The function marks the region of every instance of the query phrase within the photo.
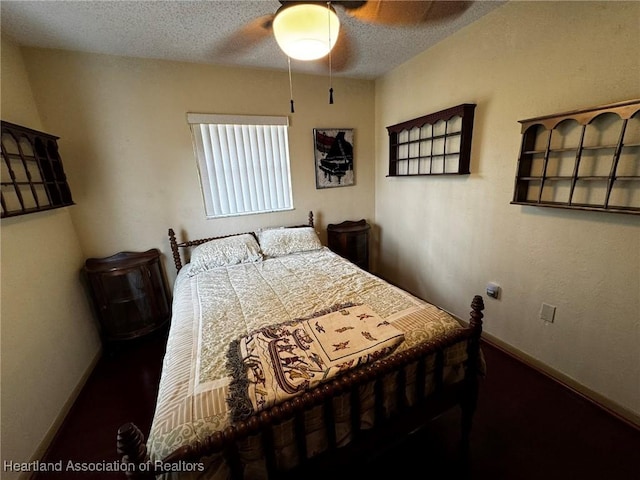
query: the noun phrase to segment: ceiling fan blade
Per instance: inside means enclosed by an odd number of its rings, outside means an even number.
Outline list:
[[[352,9],[356,9],[362,7],[366,2],[367,4],[367,0],[353,1],[343,0],[345,1],[339,0],[335,0],[331,1],[332,6],[333,5],[339,5],[348,10]]]
[[[333,5],[339,5],[346,9],[354,9],[359,8],[367,2],[367,0],[355,0],[351,1],[347,0],[332,0],[329,2]],[[315,3],[325,5],[327,4],[327,0],[308,0],[304,1],[298,0],[278,0],[283,5],[301,3]]]
[[[473,1],[469,0],[462,0],[458,1],[435,1],[431,2],[432,5],[422,22],[423,23],[435,23],[448,20],[459,16],[472,6]]]
[[[461,14],[470,7],[473,1],[430,1],[416,0],[410,1],[369,0],[360,7],[353,9],[345,8],[348,14],[364,22],[387,25],[414,25],[428,23],[433,23],[455,17]]]
[[[258,17],[235,32],[216,48],[216,53],[222,56],[229,56],[242,54],[250,50],[268,38],[272,33],[272,26],[274,14]]]
[[[350,41],[348,33],[343,29],[341,29],[334,47],[331,53],[331,64],[332,70],[339,72],[346,71],[351,64],[353,59],[353,51],[352,42]]]

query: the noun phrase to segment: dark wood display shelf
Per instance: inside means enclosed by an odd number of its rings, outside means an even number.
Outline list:
[[[400,176],[459,175],[470,174],[470,156],[475,104],[462,104],[450,108],[387,127],[390,139],[389,148],[389,176],[393,177]]]
[[[1,126],[1,194],[2,218],[28,214],[48,210],[69,206],[74,204],[58,150],[58,137],[8,122],[2,121]]]
[[[608,105],[522,120],[522,141],[516,175],[512,204],[620,213],[640,214],[640,100],[632,100]]]

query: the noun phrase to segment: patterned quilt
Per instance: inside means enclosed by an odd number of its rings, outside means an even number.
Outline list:
[[[449,314],[366,272],[324,247],[320,250],[267,259],[263,261],[216,268],[192,275],[188,264],[181,269],[174,286],[173,315],[164,361],[155,413],[147,445],[152,460],[159,460],[183,445],[201,441],[210,435],[230,425],[234,421],[227,400],[231,392],[232,376],[228,366],[229,346],[249,334],[274,325],[310,318],[337,305],[359,305],[378,322],[386,323],[402,333],[402,340],[392,354],[438,337],[461,327],[458,321]],[[465,349],[453,347],[445,352],[445,369],[455,381],[467,356]],[[228,472],[220,459],[213,458],[205,478],[225,478]],[[282,391],[302,386],[302,377],[292,380],[293,369]],[[349,422],[345,420],[344,425],[337,429],[342,439],[347,442],[350,434]],[[374,409],[363,397],[362,422],[366,426],[368,412]],[[314,433],[311,427],[308,441],[310,452],[314,451]],[[260,454],[248,453],[245,461],[260,460]],[[282,458],[286,458],[286,443],[292,439],[284,434]],[[306,334],[311,335],[314,324],[310,323]],[[391,403],[398,396],[390,392]],[[262,402],[258,395],[252,403]]]
[[[232,343],[229,352],[229,362],[233,380],[230,386],[231,392],[227,400],[232,411],[232,419],[238,420],[286,400],[342,373],[390,354],[403,341],[404,333],[382,318],[367,305],[355,305],[347,304],[333,307],[328,311],[318,312],[309,318],[261,328]]]

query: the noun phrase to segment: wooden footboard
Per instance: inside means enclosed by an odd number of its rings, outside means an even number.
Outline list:
[[[322,405],[329,449],[321,454],[323,466],[329,463],[341,465],[358,452],[412,431],[446,410],[457,405],[462,409],[462,436],[463,454],[468,451],[470,430],[477,400],[481,365],[480,342],[484,304],[480,295],[473,297],[468,327],[433,342],[420,345],[350,371],[323,385],[263,411],[220,432],[214,434],[197,444],[181,447],[163,460],[161,465],[195,462],[205,456],[221,452],[230,468],[233,479],[244,479],[244,473],[237,445],[239,441],[255,434],[260,434],[269,478],[274,478],[282,473],[278,471],[274,446],[274,425],[290,420],[294,421],[297,456],[304,461],[295,470],[307,468],[318,460],[318,456],[307,460],[306,437],[304,414],[315,406]],[[127,464],[127,477],[134,479],[151,479],[161,472],[157,465],[150,462],[143,435],[135,425],[128,423],[119,428],[117,448],[123,462]],[[444,385],[444,350],[459,342],[465,342],[468,354],[463,381],[451,385]],[[350,399],[350,420],[353,438],[347,446],[339,447],[337,443],[332,398],[347,393]],[[360,420],[359,388],[374,381],[375,420],[373,429],[363,429]],[[397,406],[392,415],[387,415],[383,402],[383,378],[392,372],[396,373]],[[435,391],[425,397],[424,386],[427,373],[426,359],[435,353]],[[406,367],[416,364],[414,400],[410,403],[405,395]]]

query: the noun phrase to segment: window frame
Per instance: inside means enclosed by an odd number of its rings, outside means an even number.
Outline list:
[[[288,136],[289,119],[285,116],[237,115],[194,113],[186,113],[191,133],[203,200],[207,219],[256,214],[290,210],[294,209]]]

